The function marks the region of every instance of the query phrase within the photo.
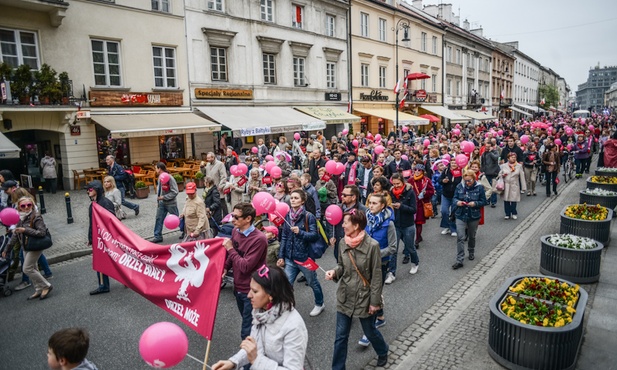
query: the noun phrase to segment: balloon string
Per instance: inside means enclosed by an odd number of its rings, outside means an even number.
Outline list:
[[[272,212],[279,217],[281,217],[287,224],[290,228],[293,227],[286,219],[285,217],[281,216],[281,214],[277,211]]]
[[[204,363],[204,362],[198,359],[187,353],[187,355],[186,356],[194,360],[203,365]],[[207,368],[211,368],[210,366],[206,365]]]

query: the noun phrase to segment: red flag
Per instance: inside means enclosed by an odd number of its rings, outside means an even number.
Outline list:
[[[407,90],[400,101],[399,105],[399,109],[403,109],[405,105],[405,101],[408,95]]]
[[[319,267],[319,265],[313,260],[309,257],[306,261],[302,262],[295,260],[293,261],[297,264],[301,266],[306,268],[311,271],[316,271]]]
[[[146,241],[125,226],[111,213],[94,203],[92,209],[93,269],[111,277],[140,294],[190,327],[205,338],[211,340],[217,308],[226,252],[222,245],[223,239],[218,238],[168,245],[160,245]]]
[[[505,90],[502,90],[500,94],[500,99],[504,99],[505,97]]]
[[[296,18],[296,23],[300,24],[301,22],[302,24],[302,7],[300,6],[296,6],[296,10],[295,14]]]
[[[402,79],[399,79],[396,84],[393,90],[395,94],[398,94],[400,90],[401,80]]]

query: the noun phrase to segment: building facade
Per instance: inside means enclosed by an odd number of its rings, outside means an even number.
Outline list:
[[[600,111],[604,106],[605,93],[615,81],[617,83],[617,66],[610,66],[601,68],[599,65],[589,70],[588,78],[586,82],[578,86],[578,90],[576,92],[576,102],[579,109],[586,109],[592,111]]]
[[[510,53],[493,43],[494,47],[492,57],[492,94],[491,98],[494,115],[500,118],[513,118],[519,116],[531,116],[531,114],[517,108],[512,107],[513,68],[515,60],[514,56]]]

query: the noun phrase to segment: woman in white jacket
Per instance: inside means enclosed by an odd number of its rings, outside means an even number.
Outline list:
[[[240,350],[228,360],[219,361],[212,366],[212,370],[226,370],[237,369],[250,364],[250,370],[290,369],[303,369],[308,339],[308,334],[304,321],[295,308],[295,301],[292,287],[282,269],[275,266],[268,266],[264,264],[261,268],[252,274],[248,296],[253,307],[253,324],[250,335],[240,344]]]
[[[521,192],[527,192],[525,175],[523,167],[518,163],[516,161],[516,153],[510,152],[508,155],[508,161],[500,166],[500,171],[499,175],[503,178],[505,187],[504,191],[501,195],[504,201],[505,219],[517,219],[517,204],[521,199]]]
[[[115,180],[113,176],[106,176],[103,181],[103,188],[105,193],[105,197],[111,201],[114,205],[115,213],[117,218],[121,220],[126,218],[126,213],[122,209],[122,198],[121,193],[119,189],[117,189]]]

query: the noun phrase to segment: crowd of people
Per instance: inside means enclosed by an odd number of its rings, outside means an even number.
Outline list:
[[[474,261],[477,229],[486,223],[484,207],[503,207],[504,220],[518,220],[518,203],[536,195],[544,184],[547,197],[559,195],[559,179],[565,163],[573,157],[577,179],[588,173],[594,153],[599,153],[598,166],[617,167],[617,137],[615,116],[601,114],[582,120],[558,114],[538,118],[534,122],[502,120],[439,129],[435,126],[423,133],[405,127],[399,133],[391,132],[386,136],[344,131],[328,140],[320,133],[303,139],[297,132],[290,143],[284,136],[267,144],[261,138],[249,153],[240,155],[231,147],[222,147],[219,153],[209,152],[200,167],[204,176],[205,190],[198,196],[195,182],[186,183],[187,201],[181,213],[177,205],[178,187],[162,162],[157,164],[157,209],[153,242],[161,242],[163,220],[167,214],[179,215],[182,220],[182,240],[195,240],[220,235],[228,237],[223,244],[228,253],[224,271],[233,275],[235,297],[242,320],[241,330],[242,350],[228,360],[215,363],[214,369],[248,368],[265,369],[277,365],[289,368],[302,368],[308,335],[303,319],[295,309],[293,286],[297,278],[312,288],[315,304],[309,315],[314,318],[323,312],[325,305],[319,274],[307,264],[312,244],[324,236],[338,264],[322,278],[338,282],[336,328],[332,369],[344,369],[352,317],[359,317],[364,334],[357,344],[364,346],[372,345],[378,357],[377,366],[384,366],[388,360],[388,346],[378,329],[386,323],[383,286],[396,282],[397,268],[404,264],[411,275],[418,273],[425,223],[439,222],[441,235],[456,238],[453,269],[464,268],[465,258]],[[108,157],[109,175],[104,181],[87,185],[89,196],[119,218],[126,217],[122,205],[139,213],[139,206],[126,201],[118,185],[123,176],[112,157]],[[3,192],[0,196],[3,207],[29,205],[34,216],[25,213],[5,252],[19,251],[19,234],[41,232],[32,199],[14,195],[18,187],[11,174],[0,171]],[[35,298],[45,299],[52,287],[38,271],[36,261],[45,267],[44,255],[25,253],[24,273],[35,283]],[[289,210],[279,223],[274,222],[275,214],[258,215],[250,201],[260,192],[268,192],[279,202],[287,204]],[[325,210],[334,205],[342,210],[343,218],[333,223]],[[109,292],[109,280],[99,275],[99,287],[90,294]],[[225,223],[231,224],[230,231],[222,231]],[[399,249],[403,257],[399,265]]]

